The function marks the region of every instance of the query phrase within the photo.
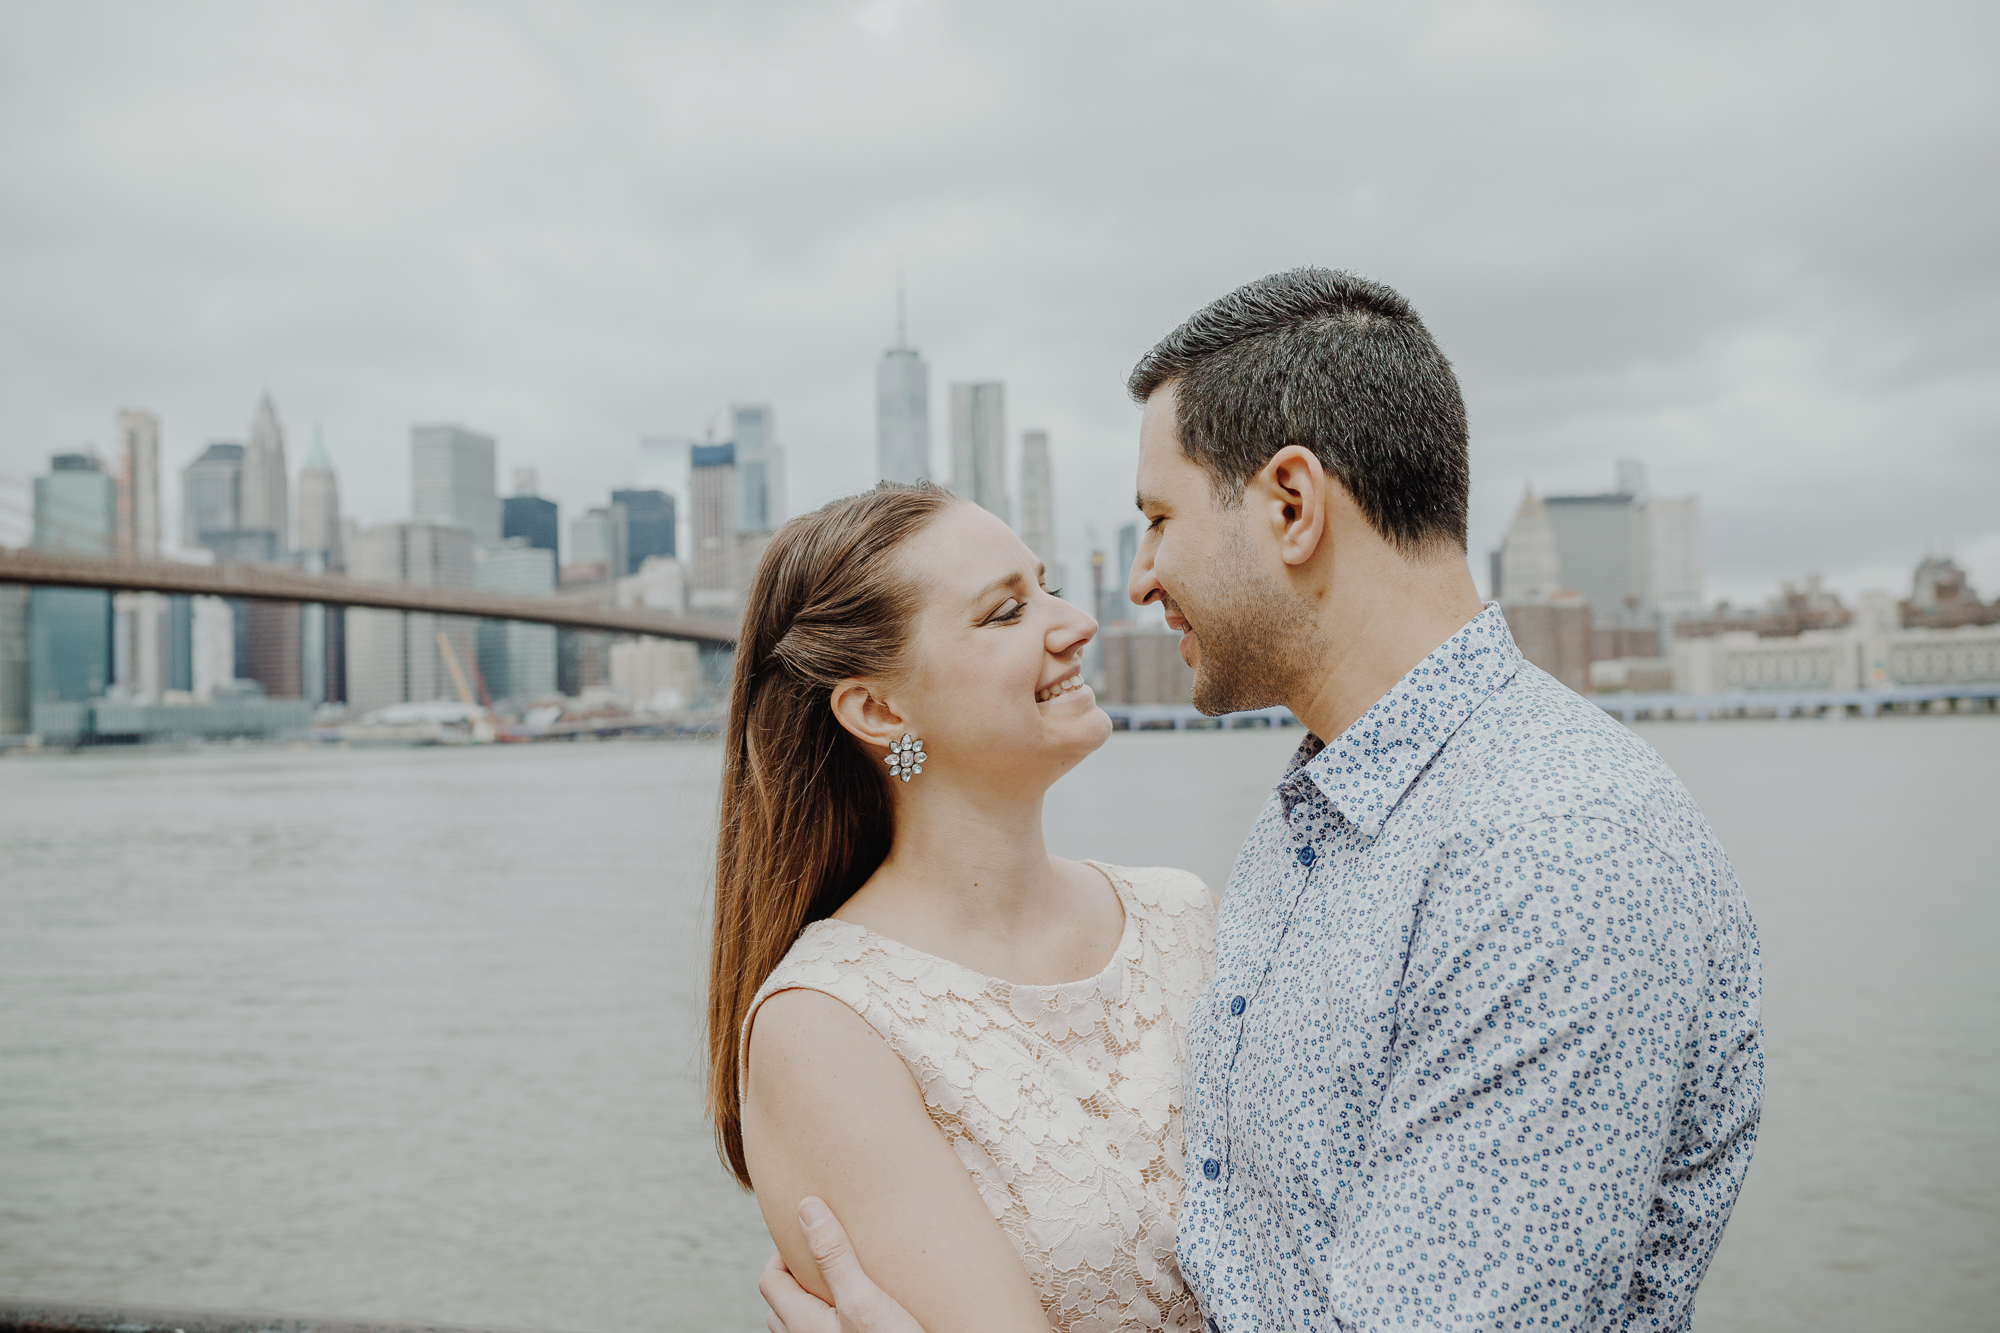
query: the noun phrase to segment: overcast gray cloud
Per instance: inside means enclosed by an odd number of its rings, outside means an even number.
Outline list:
[[[1052,430],[1063,557],[1081,575],[1087,536],[1127,521],[1136,425],[1123,374],[1153,340],[1205,300],[1269,270],[1309,262],[1352,268],[1401,288],[1458,364],[1474,422],[1474,554],[1494,543],[1527,480],[1541,490],[1602,488],[1618,455],[1646,457],[1657,489],[1704,497],[1712,592],[1746,597],[1814,569],[1848,589],[1900,585],[1925,549],[1956,548],[1987,595],[2000,590],[2000,274],[1992,6],[1677,5],[1652,14],[1582,6],[950,5],[881,0],[859,5],[7,5],[0,12],[0,540],[19,540],[16,488],[57,449],[108,440],[118,407],[158,410],[175,469],[212,438],[241,438],[260,389],[273,391],[298,454],[320,421],[352,511],[373,521],[406,513],[408,426],[455,419],[490,432],[572,512],[636,475],[640,435],[696,432],[729,400],[774,401],[797,508],[867,484],[873,463],[872,362],[892,334],[894,273],[908,273],[912,336],[933,362],[935,408],[952,378],[1005,379],[1010,427]]]

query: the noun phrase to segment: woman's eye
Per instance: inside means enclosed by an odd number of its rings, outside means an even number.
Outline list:
[[[1025,605],[1016,599],[1011,598],[987,618],[987,623],[999,623],[1018,619],[1025,609]]]

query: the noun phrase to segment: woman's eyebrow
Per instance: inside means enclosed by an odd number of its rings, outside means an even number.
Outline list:
[[[996,579],[981,589],[968,600],[977,603],[997,592],[1017,588],[1023,583],[1023,577],[1020,572],[1016,571]]]

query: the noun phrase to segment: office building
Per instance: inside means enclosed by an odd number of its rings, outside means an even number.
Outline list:
[[[646,559],[635,573],[617,581],[614,590],[614,605],[623,608],[656,610],[683,615],[687,609],[686,569],[679,560],[671,557],[654,556]]]
[[[249,439],[244,449],[239,527],[246,530],[271,532],[274,556],[290,549],[289,504],[289,483],[283,430],[268,392],[261,397],[253,417]]]
[[[186,547],[210,548],[210,534],[233,533],[241,528],[241,494],[245,446],[236,443],[215,442],[182,470],[182,495],[181,544]]]
[[[1180,634],[1165,627],[1115,621],[1100,632],[1102,659],[1102,702],[1132,704],[1190,704],[1194,672],[1179,654]]]
[[[1052,467],[1047,433],[1044,429],[1023,432],[1021,442],[1019,535],[1042,564],[1052,587],[1058,580],[1055,541],[1055,521]]]
[[[148,411],[126,410],[119,413],[116,425],[121,450],[117,495],[117,552],[123,559],[157,559],[161,553],[160,434],[158,417]],[[169,686],[168,599],[157,592],[114,593],[114,680],[130,695],[138,700],[156,701]]]
[[[735,404],[731,409],[735,453],[739,532],[767,532],[775,530],[785,518],[785,477],[783,449],[776,440],[774,411],[770,404]]]
[[[591,581],[611,580],[625,575],[628,565],[628,513],[624,506],[616,503],[592,508],[571,521],[569,566],[575,571],[594,566],[602,566],[603,571],[600,577]]]
[[[35,712],[47,704],[84,702],[102,696],[113,681],[112,593],[102,590],[38,587],[31,590],[28,607],[30,728],[43,730]],[[82,452],[54,455],[49,473],[33,481],[33,547],[107,558],[115,553],[117,538],[117,485],[93,453]]]
[[[493,543],[501,539],[501,508],[497,490],[497,451],[494,439],[455,424],[414,425],[411,432],[412,522],[463,529],[470,533],[475,543]]]
[[[1131,571],[1136,561],[1140,530],[1136,523],[1129,523],[1119,528],[1117,544],[1117,565],[1107,572],[1107,587],[1104,594],[1105,614],[1110,617],[1110,623],[1134,620],[1137,609],[1131,601],[1129,594]]]
[[[237,675],[236,620],[232,603],[217,597],[195,596],[189,599],[190,688],[197,700],[208,701],[226,697],[236,692]]]
[[[901,295],[899,290],[896,346],[885,350],[876,368],[877,464],[878,478],[908,484],[931,476],[931,427],[929,405],[929,366],[919,351],[907,345]]]
[[[694,445],[690,452],[690,477],[692,541],[689,562],[689,603],[691,611],[734,615],[736,609],[738,549],[736,522],[739,510],[735,448],[734,444]]]
[[[30,670],[30,645],[29,622],[30,588],[21,585],[0,584],[0,736],[19,736],[29,732]]]
[[[997,381],[955,383],[951,387],[951,443],[953,466],[951,489],[960,497],[972,501],[1006,521],[1011,521],[1005,486],[1005,438],[1004,385]]]
[[[701,692],[701,670],[697,646],[691,642],[649,638],[613,644],[609,651],[610,685],[622,694],[635,713],[668,713],[693,705]]]
[[[622,576],[636,573],[648,558],[676,556],[676,504],[673,495],[658,489],[617,489],[610,494],[613,505],[622,507],[626,514],[626,565],[618,573]]]
[[[502,539],[522,538],[532,547],[548,551],[559,564],[559,516],[557,503],[539,496],[537,474],[533,468],[521,467],[514,470],[514,494],[504,499],[502,516]]]
[[[394,703],[460,698],[447,663],[454,661],[468,678],[477,654],[472,620],[429,613],[350,608],[346,618],[346,675],[349,707],[364,713]],[[424,586],[473,587],[473,536],[465,527],[412,522],[380,524],[359,532],[347,546],[350,577]]]
[[[493,700],[527,701],[554,693],[557,683],[557,629],[551,626],[511,621],[481,620],[477,628],[478,669]],[[473,565],[474,586],[481,590],[520,596],[550,596],[556,589],[555,553],[530,544],[525,538],[515,536],[497,545],[475,547]]]
[[[1699,501],[1695,495],[1677,497],[1648,496],[1645,505],[1651,545],[1651,569],[1654,607],[1668,624],[1701,616],[1705,610],[1704,562]]]
[[[316,425],[313,444],[298,476],[296,516],[296,550],[319,554],[324,558],[321,572],[344,568],[341,556],[341,517],[338,480],[325,447],[322,434]]]
[[[1590,688],[1593,653],[1593,625],[1590,605],[1580,593],[1563,585],[1563,568],[1554,527],[1544,500],[1526,491],[1495,561],[1498,595],[1507,624],[1523,656],[1575,691],[1582,692]]]

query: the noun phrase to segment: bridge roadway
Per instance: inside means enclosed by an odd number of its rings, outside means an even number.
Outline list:
[[[643,609],[608,608],[561,596],[539,597],[507,595],[462,588],[367,582],[338,575],[312,575],[281,566],[227,561],[206,565],[154,559],[113,559],[53,551],[0,548],[0,584],[154,592],[293,603],[311,603],[529,622],[571,628],[686,640],[714,646],[733,646],[736,636],[734,624]]]

